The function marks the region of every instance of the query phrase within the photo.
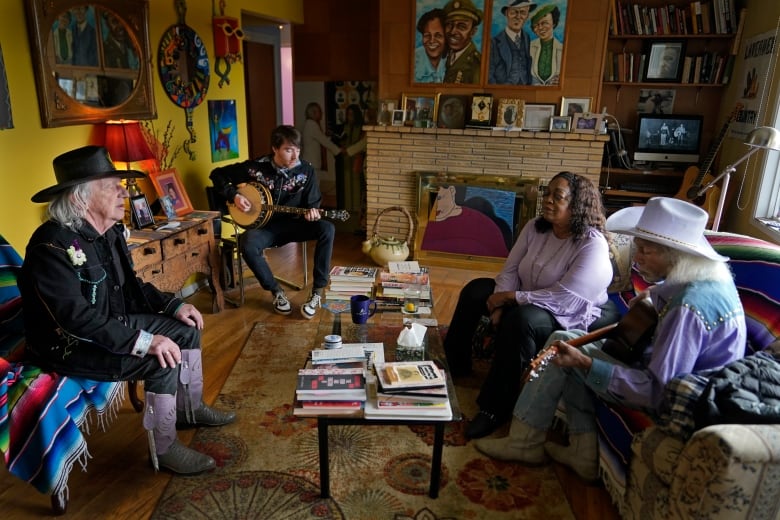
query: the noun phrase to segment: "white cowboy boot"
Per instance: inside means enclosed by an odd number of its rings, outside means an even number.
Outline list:
[[[168,394],[158,394],[146,391],[143,424],[148,433],[151,458],[154,468],[158,471],[163,467],[175,473],[187,475],[195,474],[216,468],[216,464],[213,458],[185,446],[178,441],[175,424],[176,418],[176,399],[174,395]]]
[[[546,431],[536,429],[522,422],[513,416],[508,437],[493,439],[478,439],[475,443],[476,448],[481,452],[495,459],[521,462],[532,465],[543,464],[546,460],[544,448],[544,443],[546,436]]]
[[[200,425],[201,426],[218,426],[230,423],[235,420],[235,413],[216,410],[208,406],[202,401],[203,383],[201,353],[200,349],[183,349],[181,353],[181,361],[176,399],[177,405],[177,423],[179,427]]]
[[[545,451],[556,461],[569,467],[574,471],[584,480],[588,482],[592,482],[597,481],[599,477],[598,450],[598,440],[596,432],[585,432],[587,433],[573,434],[569,434],[569,445],[565,446],[551,442],[545,442],[544,447]]]

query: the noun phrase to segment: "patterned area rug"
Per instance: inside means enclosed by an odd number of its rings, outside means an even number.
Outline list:
[[[383,519],[402,520],[574,518],[551,466],[535,468],[492,460],[481,455],[463,436],[465,422],[452,423],[446,428],[440,495],[436,500],[428,496],[433,435],[431,427],[381,426],[330,426],[331,499],[320,499],[316,421],[291,415],[296,373],[317,330],[317,323],[296,323],[294,327],[277,324],[256,324],[216,404],[237,410],[238,422],[225,427],[199,429],[192,445],[216,458],[218,469],[202,476],[172,478],[151,518],[212,519]],[[457,387],[462,408],[474,402],[476,388]],[[474,411],[466,408],[463,413],[470,418]]]

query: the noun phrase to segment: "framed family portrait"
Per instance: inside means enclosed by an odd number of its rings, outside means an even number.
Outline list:
[[[410,126],[426,128],[433,125],[435,118],[435,97],[418,94],[402,94],[402,109],[405,115],[404,120],[405,125]]]
[[[569,116],[573,117],[575,113],[585,113],[591,111],[592,97],[562,97],[561,107],[559,115],[562,116]]]
[[[497,127],[510,128],[515,127],[522,128],[523,124],[523,114],[525,106],[525,101],[521,99],[504,98],[500,98],[498,104],[496,124]]]
[[[671,40],[669,41],[655,41],[649,43],[647,53],[646,68],[644,72],[644,80],[650,82],[679,82],[681,77],[685,46],[684,40]]]
[[[572,131],[575,133],[587,133],[594,134],[600,131],[602,124],[602,114],[590,113],[578,113],[574,115],[572,123]]]
[[[151,172],[150,175],[152,182],[159,197],[167,196],[177,216],[182,216],[191,213],[194,209],[189,199],[186,191],[177,173],[176,169],[170,169],[168,170]]]
[[[437,93],[436,100],[436,128],[459,129],[464,129],[466,122],[466,118],[470,110],[471,95],[454,95]]]
[[[505,0],[493,0],[492,5],[490,23],[489,52],[485,51],[482,59],[488,61],[487,76],[487,83],[499,85],[532,85],[537,88],[559,86],[561,82],[568,6],[569,0],[539,0],[532,2]],[[549,51],[541,53],[543,47]]]
[[[393,110],[392,114],[392,118],[391,122],[392,126],[404,126],[404,118],[405,114],[403,110]]]
[[[555,104],[525,104],[523,118],[523,130],[532,131],[547,131],[550,125],[550,121],[554,114],[556,106]]]
[[[146,196],[142,194],[130,198],[130,205],[133,223],[137,230],[154,224],[154,218]]]
[[[551,116],[550,121],[549,132],[569,132],[571,128],[571,123],[572,119],[571,116]]]
[[[458,2],[454,4],[461,13],[457,30],[457,37],[447,39],[443,9],[447,4],[447,0],[414,0],[414,10],[412,52],[412,83],[482,84],[482,62],[487,58],[483,51],[484,36],[486,15],[485,10],[486,0],[472,0],[468,2]]]

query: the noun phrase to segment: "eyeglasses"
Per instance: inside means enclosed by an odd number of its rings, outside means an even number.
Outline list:
[[[233,35],[239,39],[244,39],[244,34],[241,28],[236,28],[232,27],[229,23],[224,23],[216,26],[222,29],[225,35],[229,36]]]
[[[571,196],[571,193],[566,193],[559,191],[552,192],[548,187],[544,187],[542,191],[542,197],[546,198],[550,195],[556,203],[560,203],[569,200]]]

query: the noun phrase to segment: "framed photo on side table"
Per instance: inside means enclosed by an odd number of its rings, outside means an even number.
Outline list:
[[[658,41],[650,42],[647,54],[646,68],[644,72],[644,80],[650,82],[679,82],[681,79],[682,67],[685,48],[685,42],[682,40],[675,40],[671,41]]]
[[[154,224],[154,218],[151,210],[145,195],[141,194],[130,198],[130,205],[133,223],[136,229],[140,229]]]
[[[177,216],[182,216],[191,213],[194,209],[189,199],[186,191],[177,173],[176,169],[170,169],[168,170],[151,172],[150,176],[159,197],[168,196],[175,210]]]
[[[571,124],[572,118],[569,116],[553,116],[550,119],[549,132],[561,132],[563,133],[571,131]]]
[[[559,115],[562,116],[573,116],[577,113],[586,113],[591,111],[592,97],[562,97],[561,108]]]
[[[550,120],[554,115],[556,104],[525,104],[523,118],[523,130],[532,131],[548,131],[550,124]]]

